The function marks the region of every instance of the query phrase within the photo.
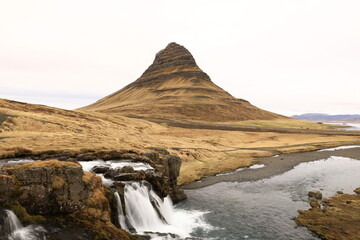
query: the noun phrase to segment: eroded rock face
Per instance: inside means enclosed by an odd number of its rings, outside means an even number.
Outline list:
[[[15,183],[16,185],[16,180],[15,176],[10,175],[6,175],[6,172],[2,172],[0,168],[0,204],[6,203],[5,202],[9,199],[10,199],[13,193],[15,192],[16,188]]]
[[[176,203],[187,198],[187,197],[183,190],[181,190],[177,184],[177,179],[180,173],[180,169],[182,161],[181,161],[180,157],[168,154],[164,155],[159,153],[164,153],[163,149],[157,149],[158,153],[146,154],[157,164],[156,166],[159,171],[162,175],[155,173],[150,172],[146,174],[146,178],[153,186],[158,193],[160,193],[160,196],[165,197],[168,193],[175,204]]]
[[[5,191],[8,197],[18,195],[16,199],[18,200],[21,205],[25,207],[30,214],[36,214],[45,215],[67,213],[71,213],[83,207],[84,206],[84,202],[91,194],[86,188],[85,184],[82,181],[83,172],[80,165],[73,163],[64,164],[58,161],[51,162],[49,161],[36,163],[37,162],[20,165],[10,165],[5,167],[4,169],[7,175],[1,177],[10,179],[0,186],[9,190],[9,183],[14,184],[16,181],[16,191]]]
[[[131,175],[131,179],[135,181],[147,180],[154,186],[154,190],[162,197],[166,197],[169,193],[174,203],[176,203],[187,198],[185,194],[177,185],[177,179],[180,173],[181,159],[177,156],[172,156],[166,149],[160,148],[148,148],[152,150],[152,152],[143,153],[135,151],[122,149],[118,150],[101,151],[85,150],[81,152],[55,151],[49,151],[38,153],[35,155],[26,155],[36,160],[58,159],[65,162],[92,161],[96,159],[109,160],[130,160],[134,162],[142,162],[150,164],[155,170],[146,172],[144,177],[144,174],[137,175],[135,174]],[[95,166],[91,172],[104,174],[105,177],[112,179],[124,173],[132,173],[134,172],[132,167],[124,167],[120,169],[110,169],[109,167],[99,166]],[[121,176],[117,179],[121,180]],[[0,193],[1,191],[1,185],[0,187]]]
[[[38,221],[44,222],[45,226],[60,226],[64,229],[72,229],[63,233],[72,236],[80,236],[75,238],[77,239],[95,239],[131,239],[131,235],[116,227],[111,220],[111,208],[110,204],[113,200],[113,193],[102,184],[102,180],[93,173],[83,172],[81,165],[77,163],[69,162],[63,162],[56,160],[49,160],[45,161],[37,161],[29,163],[5,165],[0,167],[0,207],[2,206],[13,210],[23,222],[31,223]],[[60,233],[48,231],[49,239],[59,239],[55,235]],[[86,236],[82,237],[81,232],[86,228]],[[79,232],[75,231],[80,228]]]
[[[48,231],[48,235],[60,240],[59,236],[73,236],[77,239],[92,239],[96,237],[100,239],[129,239],[129,235],[118,228],[116,217],[117,211],[113,192],[102,184],[102,180],[93,173],[84,172],[77,160],[92,159],[116,160],[123,161],[144,162],[151,165],[154,169],[143,171],[136,171],[131,167],[124,167],[120,169],[112,170],[107,167],[96,167],[92,169],[97,173],[107,174],[115,181],[112,188],[117,191],[124,202],[124,184],[120,181],[140,181],[145,180],[152,184],[154,190],[161,198],[170,195],[174,203],[187,198],[185,194],[177,185],[177,178],[180,172],[181,160],[178,156],[172,156],[164,149],[159,149],[154,152],[144,153],[123,150],[115,151],[85,151],[80,153],[62,152],[52,152],[40,153],[32,158],[42,160],[23,164],[13,164],[0,166],[0,207],[5,206],[9,209],[17,209],[22,216],[21,221],[28,223],[40,222],[43,226],[51,228],[64,228],[64,234]],[[58,219],[62,219],[67,224],[59,223]],[[47,160],[53,157],[62,160]],[[54,215],[57,220],[54,223]],[[83,232],[77,230],[81,228]],[[85,237],[84,231],[87,233]]]

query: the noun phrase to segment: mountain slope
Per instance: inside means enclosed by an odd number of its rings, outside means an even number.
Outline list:
[[[266,120],[286,117],[262,110],[252,105],[248,102],[244,100],[235,98],[212,82],[208,75],[199,68],[190,52],[182,46],[175,43],[170,43],[166,48],[157,53],[154,61],[139,79],[120,90],[92,104],[80,109],[87,111],[96,111],[108,113],[115,113],[126,116],[163,119],[195,120],[199,121],[220,122],[251,120]]]
[[[291,116],[298,119],[313,121],[329,121],[348,122],[360,122],[360,115],[358,114],[351,114],[333,115],[317,113],[308,113],[304,114]]]

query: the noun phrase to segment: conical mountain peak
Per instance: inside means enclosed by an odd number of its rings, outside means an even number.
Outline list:
[[[141,77],[145,77],[154,74],[164,73],[164,74],[168,73],[172,73],[176,69],[177,72],[186,71],[202,71],[197,65],[191,53],[184,47],[174,42],[168,44],[166,48],[163,49],[157,53],[154,61],[144,73]]]
[[[89,111],[97,111],[135,117],[168,119],[222,122],[278,118],[283,116],[262,110],[252,105],[247,101],[235,98],[212,82],[209,76],[198,67],[192,54],[184,47],[173,42],[168,44],[165,48],[157,53],[153,62],[143,74],[137,80],[120,90],[82,109]]]

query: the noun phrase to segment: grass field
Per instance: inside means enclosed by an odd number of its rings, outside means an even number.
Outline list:
[[[210,129],[196,129],[173,127],[143,120],[124,117],[114,114],[108,114],[92,112],[69,111],[43,106],[19,103],[0,99],[0,110],[3,121],[0,126],[0,158],[15,156],[16,152],[27,150],[38,152],[50,150],[58,151],[63,150],[79,151],[83,149],[103,150],[108,149],[132,149],[142,151],[149,151],[149,147],[165,148],[173,154],[179,155],[183,161],[179,180],[181,184],[191,182],[204,176],[251,165],[255,163],[257,157],[269,156],[281,153],[289,153],[303,151],[310,151],[326,147],[360,143],[360,136],[349,136],[318,134],[303,134],[267,132],[230,131]],[[289,119],[282,119],[278,121],[262,121],[242,122],[242,124],[285,127],[296,127],[300,129],[314,126],[325,129],[329,126],[304,121]]]

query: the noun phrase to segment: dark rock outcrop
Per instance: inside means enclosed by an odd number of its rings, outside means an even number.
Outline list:
[[[111,221],[111,210],[110,203],[112,202],[113,194],[109,189],[103,186],[101,178],[92,173],[83,172],[81,166],[77,163],[67,162],[63,162],[56,160],[50,160],[46,161],[39,161],[22,164],[15,164],[5,165],[0,167],[0,206],[13,210],[23,223],[31,223],[42,222],[44,226],[57,226],[63,228],[56,232],[49,231],[50,239],[56,235],[63,235],[70,234],[78,239],[97,239],[135,239],[128,233],[116,227]],[[79,233],[85,229],[87,234]],[[63,229],[73,229],[66,231]],[[60,234],[62,230],[64,234]]]
[[[25,207],[30,214],[50,215],[52,214],[71,213],[82,208],[84,205],[86,200],[91,194],[86,188],[85,184],[82,181],[82,169],[79,164],[71,163],[64,164],[61,162],[55,161],[57,162],[42,162],[19,166],[15,165],[10,165],[3,168],[6,173],[12,177],[16,177],[17,192],[21,193],[17,198],[20,204]]]
[[[61,229],[57,231],[48,230],[47,237],[55,239],[67,239],[63,236],[76,239],[137,239],[120,229],[118,225],[116,203],[113,192],[102,184],[102,180],[93,173],[84,172],[77,160],[91,160],[102,158],[106,160],[142,162],[152,165],[153,169],[144,171],[135,171],[133,167],[127,166],[117,169],[112,169],[106,166],[97,166],[92,169],[93,172],[101,173],[115,181],[112,186],[112,190],[118,192],[124,204],[124,184],[120,181],[139,181],[146,180],[151,184],[154,191],[161,197],[170,196],[175,203],[187,198],[185,194],[177,185],[177,179],[180,171],[181,161],[179,157],[170,155],[165,149],[158,149],[154,152],[144,153],[124,150],[114,151],[99,151],[85,150],[81,152],[49,151],[32,155],[32,159],[37,159],[41,161],[19,164],[12,164],[0,166],[0,206],[13,210],[23,223],[28,224],[40,222],[43,227],[50,229]],[[63,161],[52,160],[53,157]]]
[[[84,159],[91,161],[95,159],[111,160],[116,161],[121,161],[125,160],[135,162],[142,162],[150,165],[155,169],[152,171],[146,171],[145,173],[125,174],[123,173],[134,173],[134,169],[129,165],[119,169],[112,169],[106,166],[95,166],[91,171],[95,173],[99,173],[104,174],[105,177],[117,181],[136,181],[147,180],[152,184],[154,189],[161,197],[166,197],[169,193],[174,203],[176,203],[187,198],[183,190],[181,190],[177,184],[177,179],[180,173],[181,159],[177,156],[170,155],[170,154],[166,149],[160,148],[149,148],[154,151],[143,153],[130,150],[121,149],[117,151],[113,150],[107,151],[102,151],[84,150],[79,153],[62,151],[58,152],[54,151],[50,151],[39,153],[34,156],[30,155],[34,159],[43,160],[56,158],[57,159],[61,158],[64,161],[69,162],[84,161]]]

